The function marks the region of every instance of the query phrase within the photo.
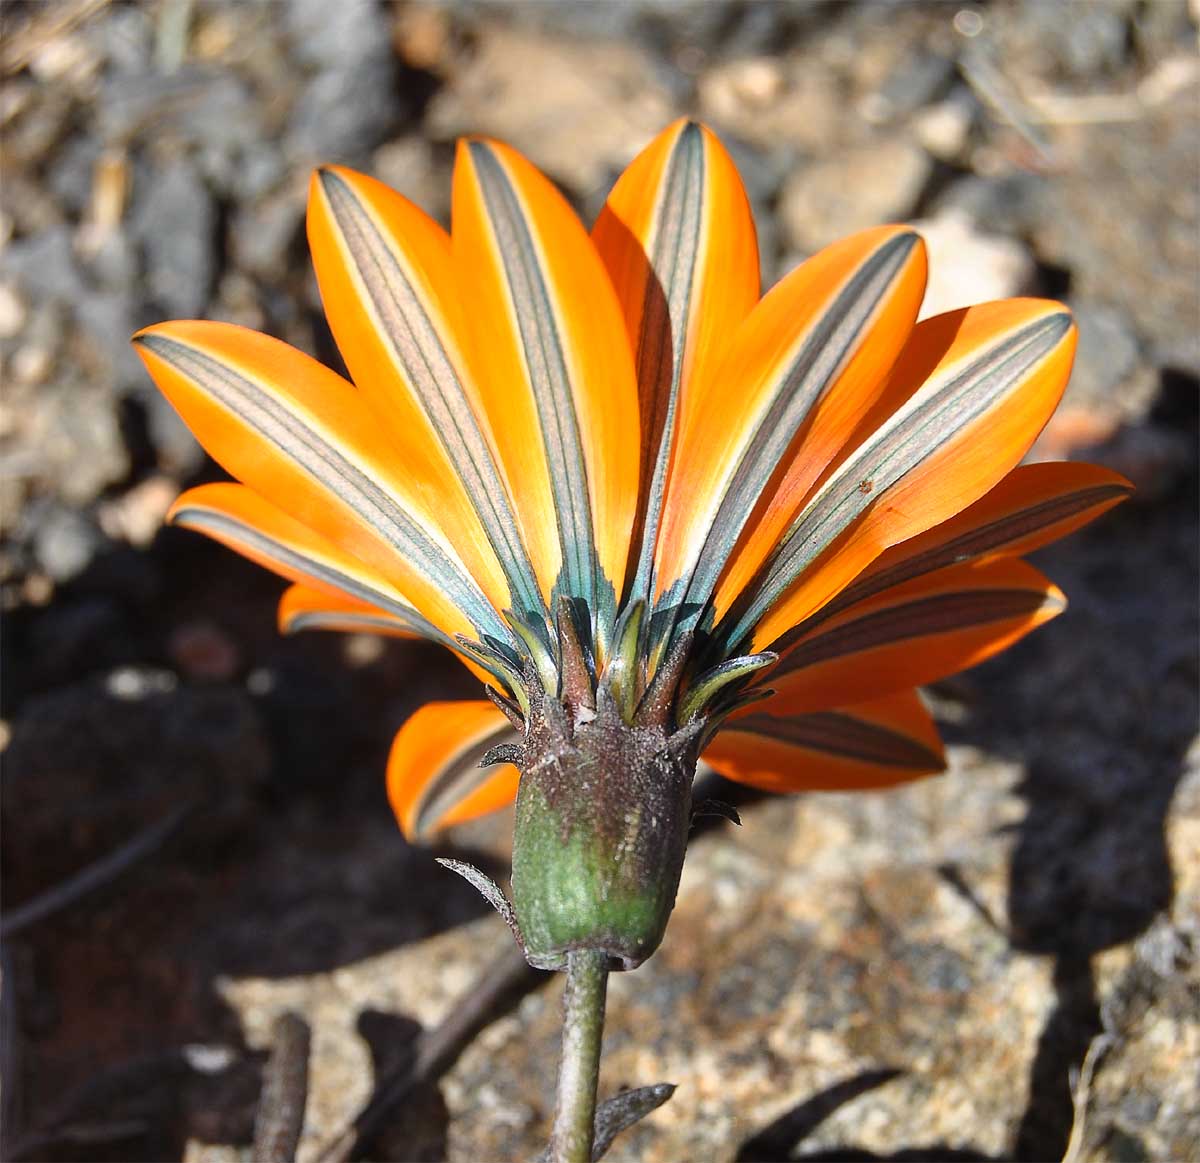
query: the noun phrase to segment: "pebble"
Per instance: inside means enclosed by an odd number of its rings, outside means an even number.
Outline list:
[[[38,482],[65,501],[79,505],[91,503],[106,487],[126,478],[130,467],[129,455],[121,430],[114,397],[102,387],[92,389],[74,382],[45,384],[33,397],[33,405],[27,421],[26,447],[37,455],[33,474]]]
[[[404,107],[398,102],[394,60],[389,57],[374,56],[348,66],[320,72],[309,81],[293,106],[287,133],[287,147],[293,158],[306,166],[328,161],[356,163],[380,144],[403,119]]]
[[[153,134],[157,141],[177,140],[196,148],[206,148],[227,154],[235,150],[255,148],[264,131],[260,102],[255,101],[245,82],[228,70],[212,70],[192,65],[170,75],[152,74],[115,75],[107,80],[97,108],[98,126],[103,140],[112,147]]]
[[[842,100],[835,74],[819,61],[807,61],[800,67],[772,57],[728,61],[704,72],[699,79],[697,96],[700,114],[718,133],[728,132],[772,155],[793,151],[823,151],[831,148],[838,136]]]
[[[861,229],[907,219],[912,213],[932,171],[932,161],[922,149],[899,138],[887,138],[868,146],[836,153],[826,159],[797,168],[783,185],[778,213],[790,244],[808,254]]]
[[[450,187],[439,167],[435,165],[433,144],[422,137],[414,135],[390,141],[376,150],[372,157],[371,174],[402,194],[439,221],[449,223]]]
[[[967,88],[960,88],[944,100],[928,107],[916,115],[912,125],[914,136],[921,146],[937,159],[948,162],[961,160],[965,153],[972,127],[979,113],[978,103]]]
[[[920,316],[924,318],[962,307],[1021,294],[1031,289],[1036,273],[1035,260],[1027,248],[1015,240],[982,232],[965,213],[951,210],[931,219],[915,222],[914,226],[926,241],[929,258],[929,278]]]
[[[80,511],[60,506],[49,506],[40,516],[33,538],[34,553],[40,566],[53,581],[59,584],[73,580],[88,567],[104,540],[96,526]]]
[[[9,283],[0,283],[0,339],[11,339],[20,333],[26,322],[28,314],[25,304],[17,290]]]
[[[150,178],[142,195],[134,204],[133,229],[145,249],[148,293],[165,317],[193,318],[203,314],[214,281],[216,257],[216,209],[197,167],[184,156],[170,162]]]
[[[161,528],[171,505],[180,491],[174,479],[156,475],[143,480],[116,499],[100,506],[98,517],[101,527],[112,540],[123,540],[139,548],[147,548]]]
[[[558,38],[522,27],[493,26],[478,46],[470,68],[457,71],[433,97],[426,112],[425,133],[436,139],[449,140],[462,133],[481,133],[499,137],[524,152],[554,178],[581,192],[605,187],[619,170],[677,114],[675,99],[662,72],[640,43],[629,42],[583,41]],[[538,100],[529,101],[529,78],[537,77]],[[618,6],[603,6],[606,20]]]
[[[30,386],[45,382],[53,368],[53,353],[47,348],[37,344],[25,344],[15,351],[9,363],[9,370],[15,382],[22,385]]]
[[[1144,415],[1151,401],[1142,401],[1140,407],[1131,407],[1132,402],[1123,390],[1139,367],[1141,360],[1140,345],[1131,320],[1125,311],[1105,303],[1072,300],[1070,304],[1079,332],[1079,340],[1070,389],[1077,399],[1106,403],[1129,415],[1136,412]]]
[[[953,59],[940,53],[925,52],[905,56],[875,95],[877,99],[872,120],[878,123],[888,123],[907,116],[936,99],[950,86],[956,74],[956,65]]]
[[[345,0],[332,4],[327,0],[288,0],[280,6],[284,27],[289,37],[293,53],[298,60],[321,69],[353,69],[368,60],[387,56],[390,51],[390,32],[385,11],[381,6],[361,0]]]
[[[4,251],[2,260],[4,274],[16,281],[26,294],[35,299],[52,298],[67,302],[78,300],[86,293],[87,287],[73,253],[72,232],[65,224],[59,224],[10,242]]]
[[[448,12],[444,8],[422,3],[406,4],[395,11],[392,28],[392,42],[399,56],[409,67],[425,71],[433,71],[444,64],[449,51],[451,40],[451,23]]]
[[[281,192],[240,208],[234,213],[230,226],[229,240],[233,259],[239,269],[272,281],[281,281],[286,272],[288,250],[303,232],[305,199],[302,191],[286,187]]]

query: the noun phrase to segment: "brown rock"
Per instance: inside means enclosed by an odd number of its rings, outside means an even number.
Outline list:
[[[779,215],[792,246],[807,254],[863,228],[904,220],[910,216],[930,174],[932,162],[922,149],[900,139],[884,139],[873,144],[834,154],[830,158],[798,168],[786,181],[780,198]]]
[[[770,57],[753,57],[731,61],[709,70],[698,81],[698,96],[701,116],[719,132],[725,130],[764,150],[821,150],[831,147],[842,126],[842,105],[835,75],[818,61],[810,59],[785,61]]]
[[[452,138],[468,132],[498,136],[527,154],[540,167],[577,190],[587,191],[601,185],[674,117],[672,99],[657,78],[653,61],[634,44],[572,41],[525,29],[491,26],[479,40],[476,56],[453,73],[447,86],[435,96],[428,113],[427,128],[435,137]],[[537,98],[530,100],[530,83],[536,84]]]

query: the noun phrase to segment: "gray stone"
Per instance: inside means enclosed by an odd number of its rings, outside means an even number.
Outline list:
[[[899,138],[888,138],[866,147],[835,153],[827,159],[798,167],[783,186],[778,213],[791,245],[809,254],[832,242],[861,229],[904,220],[912,214],[931,173],[932,163],[925,151]]]
[[[125,383],[133,382],[145,375],[144,367],[128,341],[139,325],[131,291],[124,289],[111,291],[93,291],[76,302],[74,310],[77,323],[93,340],[90,350],[112,378]],[[114,262],[122,261],[114,255]]]
[[[998,177],[986,177],[971,175],[951,183],[932,199],[931,212],[935,216],[947,211],[961,211],[987,232],[1024,236],[1028,234],[1037,218],[1046,178],[1032,173],[1018,171]]]
[[[47,185],[63,208],[75,218],[82,216],[92,196],[94,167],[102,152],[100,144],[91,136],[79,134],[72,137],[52,155],[54,159],[47,177]]]
[[[768,153],[793,157],[798,153],[819,152],[831,149],[844,131],[843,119],[844,99],[836,72],[819,59],[766,57],[733,59],[705,71],[697,81],[699,113],[717,132],[728,131]]]
[[[1130,380],[1140,363],[1140,345],[1132,324],[1126,312],[1103,303],[1073,301],[1069,302],[1080,332],[1070,391],[1080,400],[1086,398],[1112,405],[1114,394]],[[1145,407],[1137,410],[1144,414]],[[1135,410],[1129,409],[1131,417]]]
[[[305,164],[316,164],[325,161],[356,161],[387,138],[403,112],[396,95],[394,62],[388,57],[374,56],[351,66],[320,72],[309,81],[293,106],[287,134],[287,148],[292,157]]]
[[[934,218],[913,223],[928,246],[929,276],[921,311],[922,318],[971,305],[1014,296],[1032,290],[1035,278],[1035,262],[1027,247],[1015,240],[983,231],[962,212],[951,210]]]
[[[521,27],[494,26],[480,42],[471,66],[455,73],[429,104],[425,131],[435,138],[448,139],[467,132],[497,136],[518,148],[556,179],[583,193],[602,186],[674,117],[675,100],[662,81],[656,61],[633,43],[582,42],[560,39]],[[538,100],[529,100],[529,77],[537,77]]]
[[[39,387],[22,422],[19,441],[5,451],[6,470],[27,476],[47,492],[76,505],[91,503],[106,487],[127,477],[131,465],[118,420],[116,399],[106,385],[84,385],[69,378]]]
[[[33,541],[35,557],[42,570],[55,581],[60,583],[70,581],[86,569],[105,540],[99,530],[83,513],[57,505],[42,510],[39,515]]]
[[[134,7],[115,7],[103,21],[95,22],[91,29],[102,47],[108,68],[122,74],[144,76],[151,70],[154,41],[154,25],[149,11]]]
[[[372,157],[371,174],[402,194],[445,225],[449,225],[450,203],[450,186],[443,168],[436,163],[432,144],[422,136],[413,135],[390,141],[379,148]]]
[[[73,251],[70,229],[64,225],[51,227],[29,237],[13,241],[0,254],[0,268],[7,277],[15,278],[22,289],[35,299],[51,298],[70,303],[86,294],[86,286]]]
[[[147,292],[165,316],[189,318],[202,314],[210,296],[216,271],[216,213],[212,198],[197,168],[187,158],[181,157],[150,173],[135,202],[133,228],[145,250]]]
[[[107,79],[97,108],[98,128],[106,144],[122,144],[152,131],[156,138],[176,136],[187,144],[224,151],[253,147],[264,132],[260,111],[246,84],[235,73],[190,67],[168,75],[145,74],[115,75]]]
[[[893,121],[907,116],[946,93],[957,73],[954,59],[939,53],[923,52],[906,58],[894,70],[877,93],[878,107],[884,121]]]
[[[89,272],[101,286],[115,291],[132,292],[138,279],[140,270],[139,257],[136,246],[126,231],[119,227],[108,232],[84,260]]]
[[[1056,146],[1062,157],[1061,173],[1043,186],[1033,241],[1042,258],[1070,271],[1072,295],[1112,304],[1126,312],[1148,343],[1152,361],[1200,375],[1200,330],[1196,325],[1200,302],[1195,271],[1200,270],[1200,184],[1195,181],[1195,158],[1200,155],[1200,119],[1194,115],[1194,103],[1180,100],[1149,110],[1139,123],[1061,128]]]
[[[284,23],[296,58],[319,69],[352,70],[364,62],[389,55],[389,29],[384,8],[373,0],[341,0],[333,5],[326,0],[289,0],[281,6]]]
[[[291,189],[284,189],[279,194],[239,208],[232,217],[229,234],[231,257],[239,269],[272,281],[280,281],[285,272],[289,248],[303,228],[305,205],[303,197]]]
[[[1092,78],[1098,74],[1113,73],[1125,62],[1129,39],[1129,25],[1135,7],[1134,0],[1071,0],[1066,5],[1051,6],[1036,0],[1024,0],[1013,22],[1014,27],[1010,35],[1014,47],[1023,47],[1034,56],[1031,66],[1048,71],[1057,71],[1068,76]]]
[[[275,142],[261,141],[242,157],[232,176],[232,191],[240,202],[252,201],[265,195],[280,183],[287,171],[280,149]]]

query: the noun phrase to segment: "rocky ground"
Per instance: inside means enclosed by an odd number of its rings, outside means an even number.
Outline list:
[[[1039,455],[1100,460],[1138,483],[1135,500],[1038,562],[1072,597],[1069,613],[1004,658],[933,692],[953,760],[947,777],[890,795],[742,801],[743,829],[722,825],[696,838],[667,942],[650,964],[613,982],[602,1091],[670,1080],[675,1097],[613,1148],[610,1159],[1187,1159],[1200,1141],[1200,754],[1197,731],[1198,108],[1197,6],[1182,0],[1030,0],[986,5],[843,3],[419,4],[51,0],[1,10],[0,399],[4,941],[0,1057],[6,1159],[246,1159],[275,1017],[290,1008],[312,1026],[311,1096],[300,1158],[313,1160],[426,1030],[452,1011],[509,938],[473,893],[399,838],[383,800],[382,764],[391,732],[426,698],[473,694],[471,681],[431,648],[359,638],[277,638],[272,607],[280,585],[226,551],[159,524],[178,489],[216,474],[129,352],[128,334],[160,318],[203,315],[262,327],[335,364],[303,244],[304,185],[314,162],[340,160],[376,173],[444,220],[453,137],[467,130],[504,136],[552,174],[590,218],[614,176],[653,132],[684,111],[707,119],[734,152],[756,206],[767,281],[840,233],[887,220],[919,221],[932,247],[931,311],[1024,291],[1065,297],[1081,320],[1081,360]],[[533,980],[447,1071],[410,1094],[364,1147],[372,1159],[530,1159],[547,1135],[561,984]],[[158,824],[122,879],[38,918],[21,908]],[[503,875],[505,819],[463,829],[452,846]]]

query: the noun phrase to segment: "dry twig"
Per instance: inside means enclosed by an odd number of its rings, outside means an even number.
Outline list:
[[[279,1016],[274,1025],[274,1044],[265,1072],[263,1088],[255,1126],[253,1156],[255,1163],[292,1163],[301,1136],[307,1103],[308,1085],[308,1067],[311,1037],[308,1025],[297,1015],[289,1012]]]
[[[78,873],[8,913],[0,922],[0,940],[12,938],[22,931],[73,904],[87,895],[105,886],[163,845],[191,813],[196,804],[190,801],[172,810],[162,819],[149,826],[115,851],[87,866]]]

